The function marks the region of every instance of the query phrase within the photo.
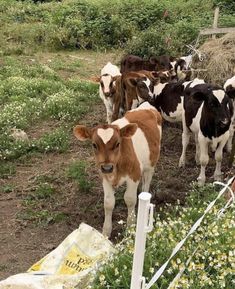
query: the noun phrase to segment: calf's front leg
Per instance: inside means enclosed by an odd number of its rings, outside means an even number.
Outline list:
[[[128,209],[128,213],[127,224],[128,226],[135,222],[135,207],[137,200],[137,190],[139,182],[140,181],[135,182],[130,179],[127,182],[127,187],[126,191],[124,195],[124,199]]]
[[[104,200],[104,204],[105,218],[103,226],[103,235],[109,237],[110,237],[112,230],[112,214],[115,204],[115,198],[114,193],[115,193],[111,184],[105,179],[103,179]]]

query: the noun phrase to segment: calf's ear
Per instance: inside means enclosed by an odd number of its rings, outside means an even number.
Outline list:
[[[131,123],[129,124],[124,127],[120,129],[120,133],[121,137],[129,138],[133,136],[135,133],[138,127],[137,124],[133,123]]]
[[[80,141],[84,141],[90,139],[91,137],[91,129],[86,127],[87,126],[80,125],[78,125],[74,127],[73,132],[76,138],[80,140]]]
[[[130,78],[129,77],[128,82],[130,85],[131,86],[133,87],[137,85],[137,79],[135,78]]]
[[[99,76],[93,76],[92,75],[91,80],[95,82],[100,82],[101,77]]]
[[[113,76],[112,79],[114,81],[115,81],[121,76],[119,75],[115,75],[117,76]]]
[[[230,85],[226,88],[226,92],[229,98],[234,99],[235,99],[235,87],[234,87],[231,85]]]

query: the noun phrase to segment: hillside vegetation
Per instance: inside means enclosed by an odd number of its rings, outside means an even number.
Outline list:
[[[147,0],[143,1],[137,0],[75,0],[53,1],[31,1],[0,0],[0,54],[15,54],[30,53],[39,49],[51,50],[66,49],[99,49],[122,48],[129,52],[144,56],[145,55],[170,53],[174,55],[187,51],[185,44],[190,44],[196,39],[199,30],[204,27],[208,27],[212,25],[214,6],[218,3],[221,7],[220,26],[235,26],[235,6],[232,0],[219,1],[215,0],[179,0],[175,1],[167,0]]]

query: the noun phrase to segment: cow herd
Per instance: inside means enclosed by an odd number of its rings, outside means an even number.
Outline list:
[[[107,116],[107,124],[90,128],[79,125],[74,128],[74,134],[80,140],[90,140],[93,146],[96,162],[103,180],[105,219],[102,234],[110,236],[112,228],[112,212],[115,204],[114,189],[124,183],[128,185],[124,197],[128,209],[128,223],[133,222],[137,193],[137,187],[142,181],[142,191],[148,191],[156,163],[159,159],[161,138],[161,127],[162,119],[171,122],[182,122],[182,152],[179,162],[180,168],[186,165],[186,151],[191,132],[194,136],[196,147],[195,162],[201,166],[198,182],[202,186],[206,181],[205,170],[209,160],[208,150],[210,146],[215,153],[216,167],[214,173],[214,179],[218,181],[221,177],[221,166],[223,151],[225,144],[227,151],[231,151],[234,131],[235,113],[235,75],[227,80],[222,88],[217,85],[205,83],[203,79],[196,78],[191,80],[191,72],[190,68],[191,56],[174,59],[167,56],[153,57],[146,61],[137,56],[129,55],[122,59],[120,68],[109,62],[102,68],[101,74],[97,79],[99,83],[99,94],[105,105]]]

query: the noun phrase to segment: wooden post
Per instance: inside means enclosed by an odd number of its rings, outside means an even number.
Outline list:
[[[214,29],[218,28],[218,24],[219,12],[219,7],[216,7],[215,10],[214,14],[213,27]],[[214,33],[212,36],[212,39],[215,39],[216,37],[216,36]]]

